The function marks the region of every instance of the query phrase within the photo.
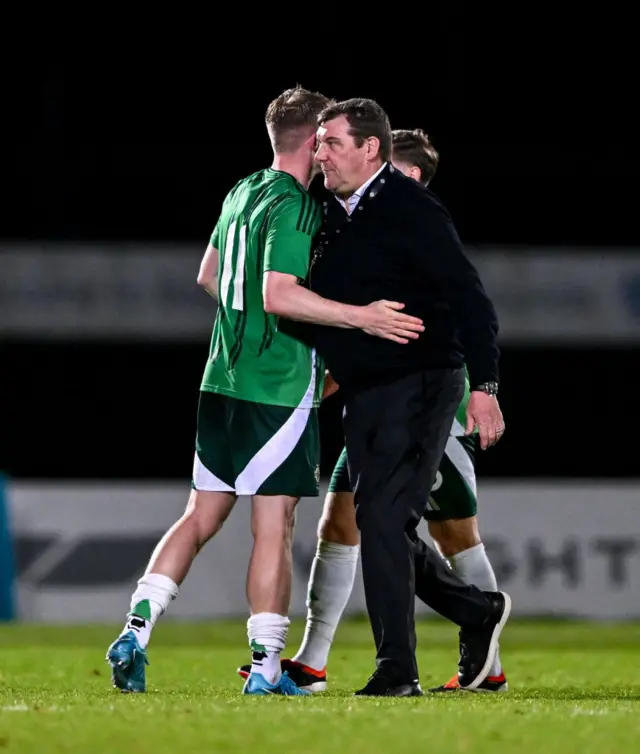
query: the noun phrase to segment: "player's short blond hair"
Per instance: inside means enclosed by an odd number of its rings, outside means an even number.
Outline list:
[[[288,153],[295,152],[302,144],[317,128],[317,119],[319,114],[330,102],[329,98],[317,92],[312,92],[301,87],[297,86],[285,91],[270,103],[267,109],[265,119],[266,125],[273,148],[276,153]]]

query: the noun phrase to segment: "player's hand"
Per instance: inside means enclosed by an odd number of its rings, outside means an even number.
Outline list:
[[[425,329],[421,319],[405,314],[400,311],[406,305],[402,303],[384,300],[379,300],[361,308],[360,316],[361,322],[358,326],[368,334],[399,343],[404,344],[418,338],[420,333]]]
[[[501,437],[505,430],[505,423],[496,397],[481,391],[473,391],[470,395],[467,410],[466,434],[470,435],[478,426],[481,448],[484,450],[494,445]]]
[[[325,376],[323,388],[322,400],[331,396],[337,392],[339,388],[338,383],[334,380],[329,371],[325,371]]]

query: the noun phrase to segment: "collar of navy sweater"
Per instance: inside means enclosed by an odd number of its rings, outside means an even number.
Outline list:
[[[395,167],[388,161],[385,166],[366,188],[353,212],[349,215],[335,199],[324,199],[323,204],[323,210],[324,218],[323,225],[320,231],[319,242],[312,255],[311,267],[317,262],[332,238],[336,238],[358,217],[362,216],[364,209],[372,204],[387,184],[389,175],[395,172]],[[332,214],[338,211],[340,220],[335,226],[330,229],[327,223],[327,217],[331,207]]]
[[[388,161],[384,168],[367,187],[353,212],[349,215],[334,198],[323,200],[323,212],[324,218],[319,237],[319,242],[312,252],[309,272],[311,273],[315,264],[320,260],[331,239],[338,239],[341,233],[348,228],[355,218],[363,216],[365,207],[369,208],[387,184],[389,175],[395,172],[395,167]],[[330,230],[327,221],[330,207],[332,212],[338,212],[341,220]]]
[[[351,215],[356,208],[360,200],[364,195],[369,187],[379,176],[383,172],[389,161],[384,161],[376,171],[355,191],[348,197],[346,199],[341,197],[337,194],[334,195],[335,201],[346,211],[348,215]]]
[[[348,214],[342,205],[334,199],[333,205],[340,206],[344,211],[345,217],[345,221],[350,221],[357,211],[362,211],[365,204],[371,202],[380,192],[385,186],[387,182],[389,174],[393,173],[395,169],[391,163],[387,162],[384,166],[373,178],[359,198],[358,204],[351,214]],[[323,200],[323,211],[325,216],[328,214],[331,204],[329,199]],[[360,190],[355,193],[359,194]]]

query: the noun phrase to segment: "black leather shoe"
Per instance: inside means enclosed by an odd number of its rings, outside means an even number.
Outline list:
[[[461,628],[459,633],[460,647],[460,654],[458,680],[461,689],[470,690],[477,689],[487,676],[495,658],[498,647],[498,639],[511,612],[511,598],[504,592],[484,592],[490,603],[490,613],[484,623],[478,627],[468,628]]]
[[[365,687],[355,692],[354,695],[369,696],[408,697],[422,696],[423,692],[417,680],[401,683],[396,680],[390,679],[376,672],[371,677]]]

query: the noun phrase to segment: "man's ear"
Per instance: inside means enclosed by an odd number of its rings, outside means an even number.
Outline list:
[[[380,141],[376,136],[372,136],[366,139],[366,158],[368,161],[372,161],[378,158],[380,149]]]

